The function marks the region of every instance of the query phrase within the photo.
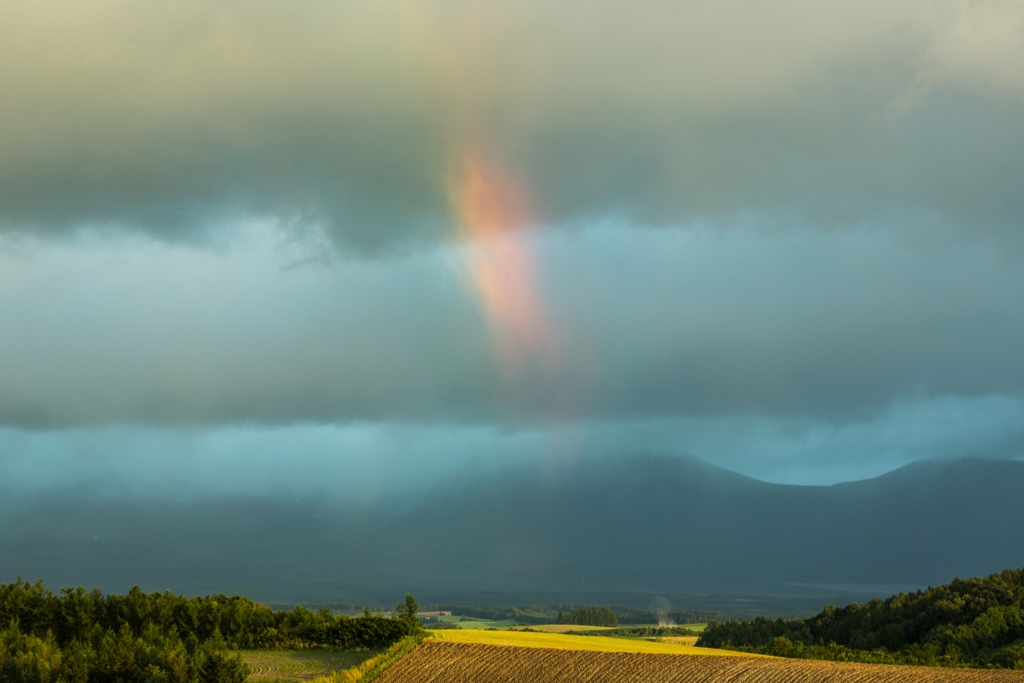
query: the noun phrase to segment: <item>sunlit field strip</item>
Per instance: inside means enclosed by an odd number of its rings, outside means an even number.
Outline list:
[[[731,651],[697,647],[669,642],[656,642],[623,638],[514,631],[456,630],[441,630],[433,632],[433,640],[457,643],[470,643],[567,650],[581,650],[607,652],[616,652],[682,654],[736,657],[760,656]]]
[[[591,626],[568,624],[542,624],[538,625],[532,624],[520,625],[509,627],[512,630],[526,630],[539,631],[553,633],[563,633],[571,631],[587,631],[585,632],[611,630],[618,628],[624,629],[645,627],[656,628],[660,626],[659,624],[625,624],[617,627],[597,626]],[[699,633],[704,631],[706,627],[706,623],[691,623],[674,625],[679,628],[685,628]]]

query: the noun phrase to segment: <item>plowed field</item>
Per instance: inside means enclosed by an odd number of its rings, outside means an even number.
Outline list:
[[[606,652],[546,649],[427,641],[389,668],[377,679],[377,683],[719,683],[983,683],[1024,682],[1024,672],[928,668],[767,658]]]

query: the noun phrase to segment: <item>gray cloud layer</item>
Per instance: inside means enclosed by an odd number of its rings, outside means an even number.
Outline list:
[[[110,426],[44,431],[0,428],[0,500],[9,503],[32,496],[64,495],[73,490],[90,496],[185,500],[226,494],[311,499],[328,498],[351,503],[385,503],[394,515],[399,500],[411,505],[465,480],[532,469],[551,477],[581,464],[598,467],[610,460],[653,454],[691,455],[765,481],[795,484],[827,484],[876,476],[919,459],[964,457],[1019,458],[1024,454],[1024,398],[989,397],[963,398],[944,396],[903,401],[878,415],[837,426],[827,421],[754,417],[696,418],[579,421],[517,429],[478,425],[371,423],[340,425],[296,424],[278,427],[246,425],[199,429]]]
[[[836,472],[856,473],[873,443],[890,464],[930,454],[1020,453],[1019,425],[1012,418],[1024,393],[1024,267],[1019,257],[1024,214],[1024,10],[1016,3],[980,2],[612,2],[181,2],[159,6],[109,0],[95,3],[5,3],[0,11],[0,424],[41,431],[109,425],[192,427],[334,423],[464,430],[580,424],[589,450],[689,452],[766,477],[782,462],[814,469],[835,449],[846,453]],[[538,284],[553,325],[554,361],[503,374],[483,315],[469,293],[448,196],[463,153],[493,161],[523,182],[534,210]],[[953,426],[944,443],[913,437],[929,430],[931,416],[882,420],[897,405],[938,405],[953,405],[939,420]],[[537,439],[466,439],[461,451],[539,449]],[[388,258],[338,257],[336,247],[388,251]],[[59,432],[53,449],[73,453],[76,432]],[[340,441],[368,458],[392,448]],[[979,416],[992,404],[1012,415],[991,424]],[[722,436],[742,421],[743,446]],[[420,448],[430,459],[451,444]],[[112,240],[93,229],[125,228]]]
[[[159,424],[370,420],[505,423],[676,415],[816,416],[831,419],[870,414],[908,397],[1014,395],[1024,392],[1024,369],[1018,359],[1024,332],[1024,266],[982,246],[927,251],[899,246],[883,233],[867,231],[826,235],[810,231],[768,235],[754,231],[646,231],[611,226],[538,236],[536,245],[555,339],[554,363],[527,363],[513,375],[503,374],[492,357],[487,327],[462,284],[459,251],[447,248],[390,259],[284,268],[276,232],[251,226],[220,251],[140,241],[21,246],[0,254],[0,423],[42,427],[128,422]]]
[[[445,183],[466,148],[480,148],[522,175],[543,221],[553,224],[612,214],[638,222],[671,223],[710,218],[831,227],[866,221],[920,231],[946,230],[1017,245],[1024,205],[1019,185],[1024,173],[1024,71],[1024,12],[1016,2],[776,2],[755,7],[740,2],[572,2],[177,3],[151,5],[109,0],[95,3],[6,3],[0,10],[0,224],[4,230],[58,232],[80,224],[118,224],[172,239],[194,237],[226,217],[266,216],[292,226],[323,225],[337,242],[367,249],[446,236],[450,220]]]

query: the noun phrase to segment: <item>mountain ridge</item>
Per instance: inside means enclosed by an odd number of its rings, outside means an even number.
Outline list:
[[[461,592],[550,593],[607,592],[784,594],[795,585],[934,585],[958,576],[983,575],[1024,564],[1024,515],[1016,501],[1024,487],[1024,462],[973,458],[917,464],[871,479],[826,486],[769,484],[692,458],[647,456],[571,463],[555,470],[526,469],[464,480],[460,487],[429,494],[404,515],[343,506],[325,500],[295,501],[258,497],[196,502],[103,500],[65,492],[5,506],[0,512],[0,575],[44,578],[51,585],[86,584],[121,590],[135,583],[157,589],[238,590],[255,595],[351,596],[413,590],[420,594]]]

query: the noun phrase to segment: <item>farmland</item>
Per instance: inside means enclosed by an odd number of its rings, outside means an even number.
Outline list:
[[[426,641],[377,678],[378,683],[431,683],[443,681],[455,683],[532,683],[542,681],[556,681],[568,683],[715,683],[728,681],[738,683],[816,683],[822,681],[839,683],[1004,683],[1024,681],[1024,672],[956,669],[844,663],[762,657],[692,655],[560,649],[447,641]]]
[[[481,619],[464,616],[442,616],[438,617],[438,621],[443,624],[453,624],[462,629],[508,628],[517,625],[518,622],[514,619],[492,620]]]
[[[721,650],[709,648],[698,648],[688,645],[670,642],[655,642],[646,640],[593,636],[580,636],[551,633],[515,631],[451,630],[433,632],[432,640],[456,644],[472,644],[585,651],[661,654],[690,654],[708,656],[741,657],[747,658],[757,656],[730,650]]]
[[[695,632],[702,632],[707,628],[707,623],[684,623],[677,626],[688,629]]]
[[[242,659],[252,670],[247,680],[254,681],[284,680],[291,681],[303,681],[326,675],[341,669],[347,669],[360,663],[373,653],[367,652],[359,652],[332,650],[310,650],[245,650],[240,652]]]
[[[542,624],[538,625],[534,625],[518,626],[514,628],[517,630],[526,630],[549,633],[564,633],[578,631],[594,632],[608,630],[612,630],[612,627],[602,626],[582,626],[570,624]]]
[[[672,643],[686,645],[695,645],[698,639],[698,636],[672,636],[668,637],[660,638],[660,642]]]

